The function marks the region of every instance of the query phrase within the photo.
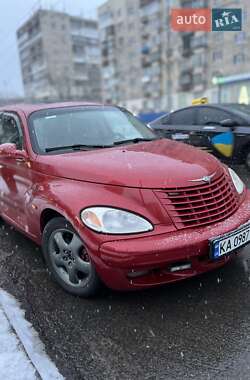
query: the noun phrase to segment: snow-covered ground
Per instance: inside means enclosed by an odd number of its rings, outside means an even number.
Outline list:
[[[14,298],[4,291],[0,289],[0,379],[17,380],[35,380],[39,379],[46,380],[64,380],[53,363],[46,354],[43,345],[39,339],[38,335],[32,327],[30,323],[25,320],[24,313],[20,308],[18,303]]]

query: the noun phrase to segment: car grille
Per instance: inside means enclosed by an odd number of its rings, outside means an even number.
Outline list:
[[[162,204],[166,209],[173,221],[175,225],[178,229],[209,225],[216,222],[224,220],[235,212],[239,205],[239,198],[231,182],[224,172],[222,175],[212,180],[210,184],[201,184],[183,188],[175,188],[163,190],[156,190],[155,193]]]

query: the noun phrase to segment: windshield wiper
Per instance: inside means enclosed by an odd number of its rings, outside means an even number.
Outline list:
[[[94,145],[80,144],[76,144],[74,145],[63,146],[59,146],[53,147],[45,148],[45,152],[50,152],[60,150],[72,149],[73,150],[85,150],[91,149],[104,148],[114,146],[112,145]]]
[[[146,141],[153,141],[158,139],[160,138],[135,138],[133,139],[129,139],[125,140],[115,141],[111,144],[107,145],[93,145],[81,144],[77,144],[65,146],[60,146],[45,148],[45,152],[50,152],[60,150],[65,150],[69,149],[76,150],[85,150],[92,149],[105,148],[112,147],[118,145],[129,143],[134,143]]]
[[[124,140],[116,141],[112,144],[117,145],[119,145],[129,143],[134,143],[146,141],[153,141],[158,139],[160,138],[138,138],[140,137],[137,138]]]

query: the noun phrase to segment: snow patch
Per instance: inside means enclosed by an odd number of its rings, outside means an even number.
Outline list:
[[[24,350],[20,347],[20,343],[15,334],[12,330],[8,320],[3,310],[0,305],[0,339],[1,343],[0,348],[0,379],[23,380],[33,380],[37,379],[36,370],[31,363]]]
[[[42,342],[41,342],[37,333],[29,322],[24,319],[24,311],[20,309],[19,304],[15,299],[6,292],[0,289],[0,367],[0,379],[23,380],[37,380],[36,371],[43,380],[62,380],[64,379],[46,353]],[[20,345],[20,340],[24,349],[23,351]]]

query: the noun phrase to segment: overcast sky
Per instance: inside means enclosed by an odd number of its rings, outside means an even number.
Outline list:
[[[18,56],[16,38],[16,29],[27,20],[34,11],[38,8],[40,3],[44,7],[59,10],[66,10],[69,14],[79,15],[92,18],[96,17],[96,7],[105,2],[105,0],[0,0],[0,39],[1,43],[0,66],[0,97],[7,97],[15,95],[23,95],[23,90],[21,76],[19,59]]]

